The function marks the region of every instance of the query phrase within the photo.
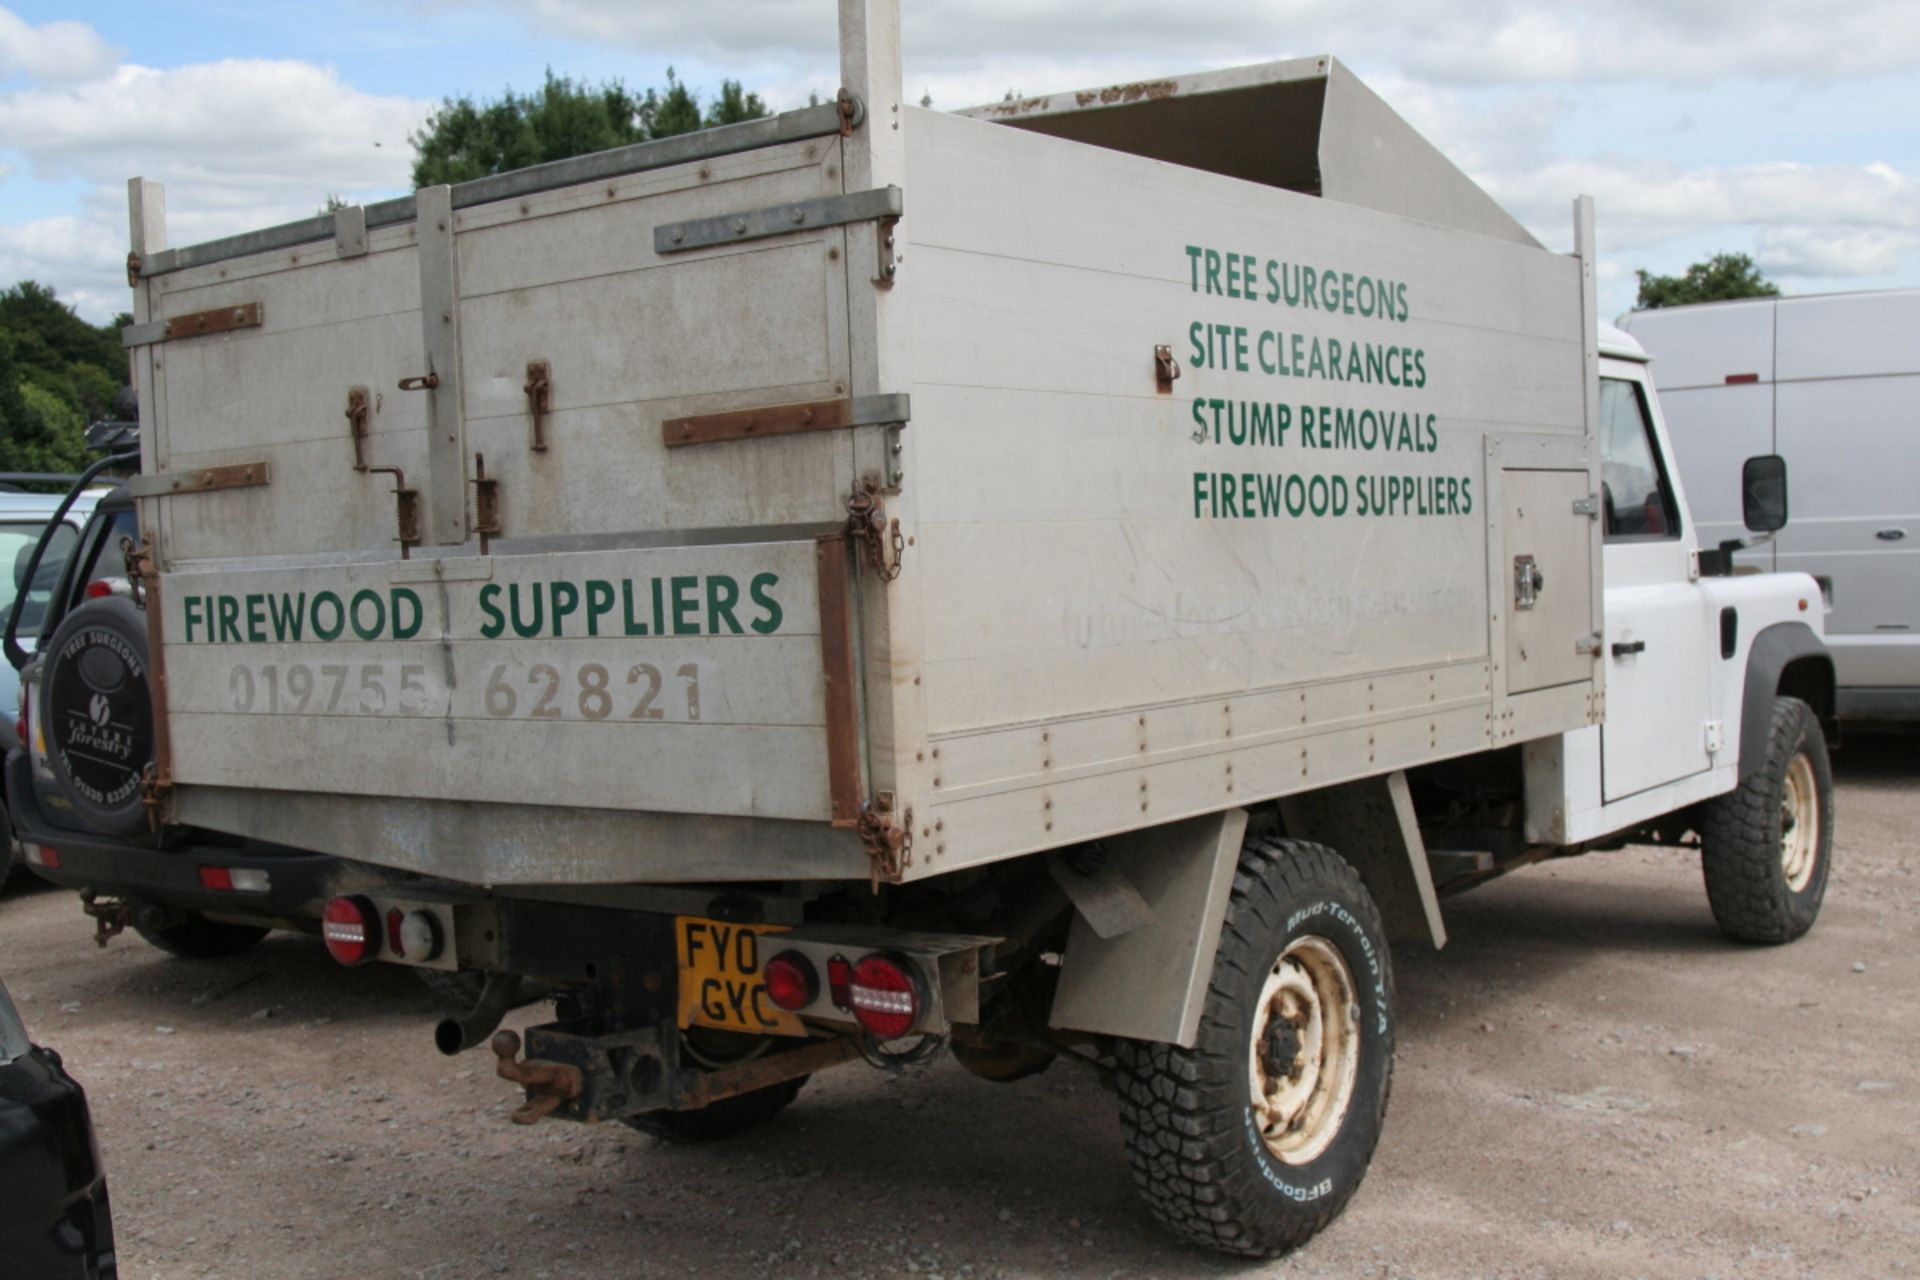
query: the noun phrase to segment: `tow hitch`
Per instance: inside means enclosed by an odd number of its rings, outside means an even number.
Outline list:
[[[565,1104],[579,1098],[583,1088],[583,1077],[579,1068],[568,1064],[533,1060],[517,1061],[523,1043],[514,1031],[501,1031],[492,1036],[490,1046],[497,1059],[497,1073],[500,1078],[519,1084],[526,1090],[527,1099],[511,1116],[515,1124],[532,1125]]]
[[[90,888],[80,893],[83,912],[95,920],[94,940],[98,947],[104,948],[110,939],[124,931],[131,922],[132,906],[127,901],[116,899],[98,900]]]

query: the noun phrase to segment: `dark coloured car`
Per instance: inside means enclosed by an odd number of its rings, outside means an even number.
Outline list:
[[[53,1051],[32,1045],[4,985],[0,983],[0,1273],[35,1280],[109,1280],[117,1275],[111,1217],[104,1174],[85,1094]]]

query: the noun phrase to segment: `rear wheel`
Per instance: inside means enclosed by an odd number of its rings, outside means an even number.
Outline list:
[[[696,1110],[651,1112],[624,1118],[626,1124],[643,1133],[675,1144],[693,1144],[721,1140],[769,1121],[795,1100],[809,1077],[803,1076],[757,1090],[727,1098]]]
[[[136,911],[132,927],[148,943],[175,956],[191,959],[213,959],[239,954],[256,944],[270,932],[269,928],[217,921],[195,914],[187,914],[163,924],[142,921]]]
[[[1185,1238],[1212,1248],[1253,1256],[1274,1256],[1304,1243],[1338,1214],[1360,1184],[1380,1135],[1390,1086],[1394,1033],[1390,957],[1378,913],[1353,869],[1328,848],[1297,841],[1254,838],[1242,852],[1195,1047],[1129,1040],[1117,1046],[1123,1121],[1136,1183],[1156,1217]]]
[[[1772,708],[1765,762],[1739,788],[1704,805],[1701,823],[1702,871],[1715,920],[1725,934],[1740,941],[1767,944],[1788,943],[1806,933],[1817,918],[1828,879],[1832,847],[1832,773],[1824,735],[1811,707],[1796,698],[1779,697]]]

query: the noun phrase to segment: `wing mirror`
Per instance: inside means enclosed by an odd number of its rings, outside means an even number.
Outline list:
[[[1776,454],[1751,457],[1744,463],[1742,480],[1743,520],[1746,528],[1753,532],[1770,534],[1786,526],[1789,512],[1788,504],[1787,467],[1784,458]]]

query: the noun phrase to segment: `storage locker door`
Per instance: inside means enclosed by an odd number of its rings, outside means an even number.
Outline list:
[[[1501,471],[1506,579],[1507,691],[1516,694],[1589,680],[1593,673],[1592,641],[1591,517],[1577,508],[1591,493],[1588,473],[1578,470],[1507,470]]]

